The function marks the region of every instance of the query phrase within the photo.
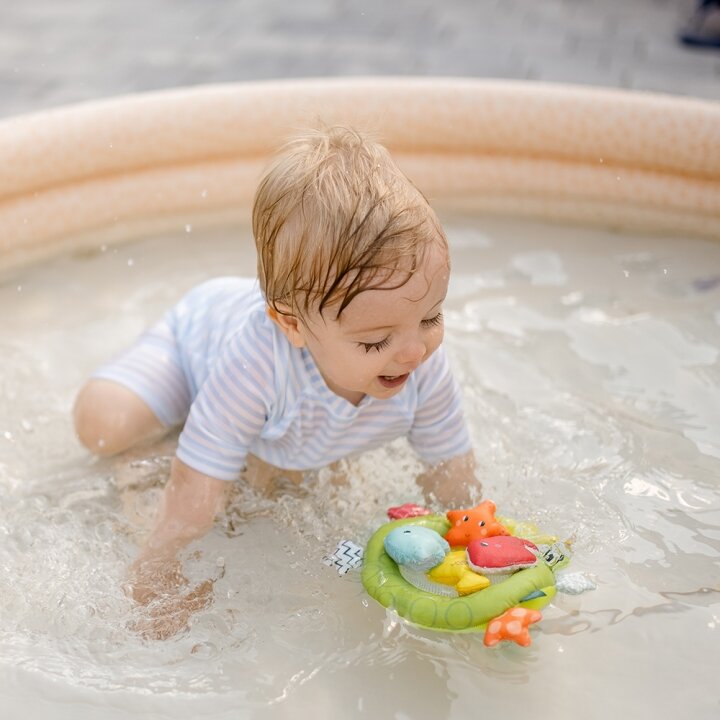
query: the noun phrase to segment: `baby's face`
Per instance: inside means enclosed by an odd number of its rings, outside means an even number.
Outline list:
[[[378,398],[388,398],[400,392],[411,373],[437,349],[443,338],[442,304],[447,292],[449,277],[449,261],[446,248],[438,243],[428,248],[421,264],[407,283],[395,289],[367,290],[356,296],[343,312],[339,320],[331,320],[332,308],[321,318],[316,312],[301,322],[300,332],[329,388],[338,395],[356,404],[366,395]],[[390,277],[387,286],[397,284],[397,277]]]

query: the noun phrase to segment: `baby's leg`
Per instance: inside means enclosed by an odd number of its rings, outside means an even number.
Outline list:
[[[79,392],[74,409],[75,428],[80,441],[91,451],[100,455],[113,455],[143,442],[159,437],[172,427],[185,421],[192,399],[188,380],[185,375],[174,335],[167,323],[162,321],[141,336],[133,346],[113,361],[99,369]]]
[[[106,456],[117,454],[139,443],[163,435],[167,430],[147,404],[133,391],[111,380],[98,378],[89,380],[79,393],[74,408],[74,420],[77,436],[86,448],[96,454]]]

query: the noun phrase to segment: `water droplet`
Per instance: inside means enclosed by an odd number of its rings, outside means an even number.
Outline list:
[[[134,260],[133,258],[129,258],[127,261],[127,265],[130,267],[134,266]]]
[[[4,431],[3,436],[6,440],[11,441],[13,440],[13,436],[11,432],[9,431]]]
[[[21,425],[23,429],[27,432],[31,432],[33,431],[33,427],[31,422],[26,419],[22,419],[21,421]]]
[[[17,291],[20,292],[21,292],[23,288],[22,289],[22,285],[18,285],[17,287]]]
[[[104,448],[106,444],[106,441],[102,438],[100,438],[97,443],[99,448]]]
[[[192,231],[192,225],[190,224],[186,224],[185,227],[185,232],[187,233],[191,233]]]
[[[208,195],[208,191],[205,189],[204,188],[201,192],[201,196],[202,198],[206,198]]]

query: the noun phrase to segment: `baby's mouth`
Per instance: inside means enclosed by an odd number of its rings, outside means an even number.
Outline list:
[[[404,374],[395,376],[378,376],[380,382],[384,387],[389,388],[393,388],[397,387],[401,385],[408,379],[409,373]]]

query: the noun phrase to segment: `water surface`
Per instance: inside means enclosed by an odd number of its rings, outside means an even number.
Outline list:
[[[186,573],[191,580],[216,577],[214,602],[186,632],[166,642],[146,642],[130,629],[137,612],[121,588],[167,475],[172,442],[113,460],[93,460],[76,443],[69,418],[74,392],[94,367],[118,351],[192,285],[215,275],[254,273],[254,254],[246,227],[201,232],[181,227],[178,233],[118,247],[105,247],[0,276],[0,690],[8,717],[65,719],[150,717],[185,718],[287,717],[456,718],[499,712],[505,718],[692,717],[696,720],[720,717],[717,671],[720,613],[720,244],[677,237],[658,238],[453,215],[445,219],[453,254],[453,281],[445,310],[448,351],[460,379],[486,494],[507,514],[527,518],[575,543],[573,570],[591,574],[599,589],[579,597],[561,596],[545,611],[529,649],[506,645],[488,651],[479,635],[441,635],[408,627],[367,597],[355,572],[341,579],[321,561],[341,538],[363,542],[389,505],[422,500],[413,480],[420,467],[404,441],[348,461],[342,469],[351,482],[339,486],[332,471],[312,473],[301,488],[278,488],[271,498],[242,487],[216,530],[186,551]]]

